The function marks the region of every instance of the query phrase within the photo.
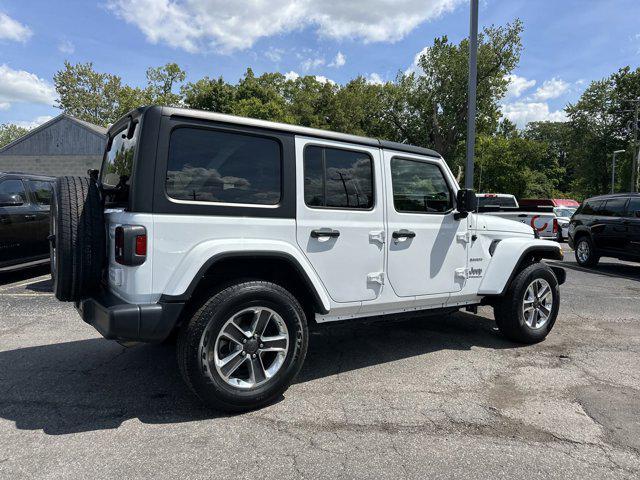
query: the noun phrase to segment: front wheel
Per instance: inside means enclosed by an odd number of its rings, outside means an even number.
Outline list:
[[[560,297],[558,281],[552,270],[546,265],[542,263],[534,263],[518,274],[509,287],[504,297],[494,308],[494,315],[499,329],[503,335],[513,341],[529,344],[540,342],[546,338],[556,320],[559,308]]]
[[[258,408],[270,403],[283,394],[300,370],[306,355],[308,340],[307,324],[304,312],[296,298],[279,285],[262,281],[250,281],[233,285],[213,295],[182,328],[178,338],[178,358],[180,370],[185,381],[198,397],[213,408],[226,411],[243,411]]]

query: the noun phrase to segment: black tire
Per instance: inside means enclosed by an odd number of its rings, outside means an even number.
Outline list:
[[[555,323],[559,309],[560,295],[558,281],[552,270],[543,263],[534,263],[523,270],[514,278],[501,301],[494,306],[494,316],[498,327],[501,333],[510,340],[520,343],[529,344],[537,343],[545,339]],[[541,279],[549,284],[553,303],[547,321],[537,329],[527,324],[523,310],[523,303],[528,287],[537,279]]]
[[[94,181],[84,177],[59,177],[56,181],[50,214],[50,241],[51,267],[54,293],[57,299],[63,301],[76,301],[88,295],[99,288],[106,255],[105,248],[105,228],[103,208],[98,189]]]
[[[306,354],[308,342],[308,331],[306,318],[303,310],[296,298],[286,290],[278,285],[264,281],[247,281],[232,285],[216,293],[181,327],[177,344],[177,355],[180,371],[185,381],[192,391],[206,404],[214,409],[230,412],[247,411],[265,406],[281,396],[295,378],[303,364]],[[217,336],[228,320],[241,311],[251,307],[265,307],[275,312],[285,323],[289,335],[288,348],[284,361],[278,371],[263,384],[247,388],[240,388],[229,384],[209,361],[202,360],[204,352],[208,352],[207,345],[215,344]]]
[[[581,235],[575,243],[575,249],[574,253],[576,261],[580,266],[587,267],[593,267],[597,265],[600,259],[596,252],[595,247],[591,238],[587,235]],[[581,247],[581,243],[587,254],[586,258],[579,255],[579,250]]]

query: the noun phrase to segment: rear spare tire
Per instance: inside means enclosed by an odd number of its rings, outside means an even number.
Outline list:
[[[99,287],[105,256],[105,227],[102,204],[97,186],[94,181],[88,178],[67,176],[57,178],[51,203],[50,224],[50,240],[51,268],[54,294],[60,301],[76,301],[90,294]]]

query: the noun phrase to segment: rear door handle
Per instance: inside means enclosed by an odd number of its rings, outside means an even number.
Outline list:
[[[413,238],[416,236],[415,232],[405,229],[401,229],[401,230],[393,232],[392,236],[394,239],[405,238]]]
[[[27,220],[34,220],[36,219],[36,215],[34,214],[27,214],[23,217]]]
[[[336,238],[340,236],[340,231],[329,228],[319,228],[321,229],[316,229],[311,231],[311,237],[314,238],[320,238],[325,237],[332,238]]]

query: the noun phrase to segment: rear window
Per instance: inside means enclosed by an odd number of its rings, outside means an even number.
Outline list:
[[[514,197],[508,197],[478,196],[478,207],[490,207],[513,208],[518,208],[518,205]]]
[[[627,200],[626,198],[616,198],[614,199],[610,199],[603,203],[597,211],[597,215],[601,216],[612,217],[624,217]]]
[[[629,203],[627,207],[627,215],[625,216],[640,218],[640,198],[636,197],[629,199]]]
[[[105,190],[107,198],[107,203],[127,203],[134,158],[138,137],[139,125],[135,124],[131,139],[127,135],[127,128],[122,129],[113,135],[104,158],[100,175],[100,181]]]
[[[281,198],[282,156],[280,143],[275,139],[241,133],[191,128],[177,128],[171,135],[167,168],[166,191],[168,196],[177,200],[189,201],[273,205],[278,204]]]

